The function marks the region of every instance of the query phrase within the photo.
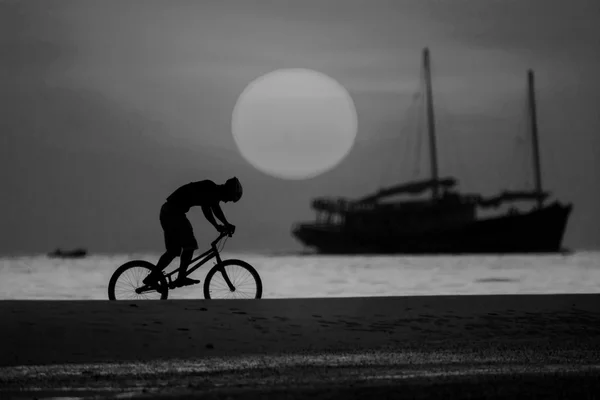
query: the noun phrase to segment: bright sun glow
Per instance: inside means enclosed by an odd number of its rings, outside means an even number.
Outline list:
[[[238,98],[232,117],[232,130],[235,141],[243,157],[257,169],[272,176],[288,179],[304,179],[314,177],[331,169],[341,162],[352,148],[357,130],[357,116],[353,101],[345,88],[332,78],[312,70],[302,69],[284,69],[272,72],[261,77],[250,83]]]

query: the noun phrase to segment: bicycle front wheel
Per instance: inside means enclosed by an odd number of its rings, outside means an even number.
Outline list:
[[[133,260],[122,265],[113,273],[108,286],[108,292],[109,300],[166,300],[168,296],[168,288],[166,280],[164,276],[160,278],[158,284],[151,287],[145,286],[142,282],[145,277],[152,271],[154,265],[146,261],[140,260]]]
[[[204,293],[205,299],[260,299],[262,295],[262,281],[257,271],[249,264],[241,260],[232,259],[227,260],[215,265],[208,273],[205,279],[204,286]]]

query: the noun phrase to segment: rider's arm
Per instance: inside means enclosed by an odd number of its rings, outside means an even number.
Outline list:
[[[216,204],[211,206],[212,211],[215,216],[222,222],[226,225],[231,225],[226,219],[219,205],[220,204]]]
[[[217,229],[219,228],[219,226],[214,218],[212,208],[209,206],[202,206],[201,208],[206,219]]]

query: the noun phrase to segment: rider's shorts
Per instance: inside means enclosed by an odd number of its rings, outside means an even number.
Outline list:
[[[197,249],[198,247],[196,240],[194,236],[192,226],[184,212],[183,212],[168,202],[167,202],[161,207],[160,216],[160,222],[164,232],[165,245],[168,252],[179,255],[183,249]]]

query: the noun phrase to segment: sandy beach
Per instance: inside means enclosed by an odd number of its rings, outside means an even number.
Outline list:
[[[189,300],[122,302],[94,301],[0,301],[0,314],[3,322],[0,338],[0,396],[12,398],[56,397],[60,394],[83,397],[100,393],[108,397],[124,392],[133,395],[159,397],[184,397],[202,393],[216,398],[258,396],[277,398],[281,390],[293,390],[297,398],[338,396],[362,398],[366,392],[382,397],[398,390],[415,398],[453,397],[459,384],[461,392],[491,398],[511,397],[515,393],[539,393],[540,398],[569,398],[576,394],[589,398],[588,394],[600,390],[600,294],[557,295],[434,296],[307,299],[271,299],[240,301]]]

